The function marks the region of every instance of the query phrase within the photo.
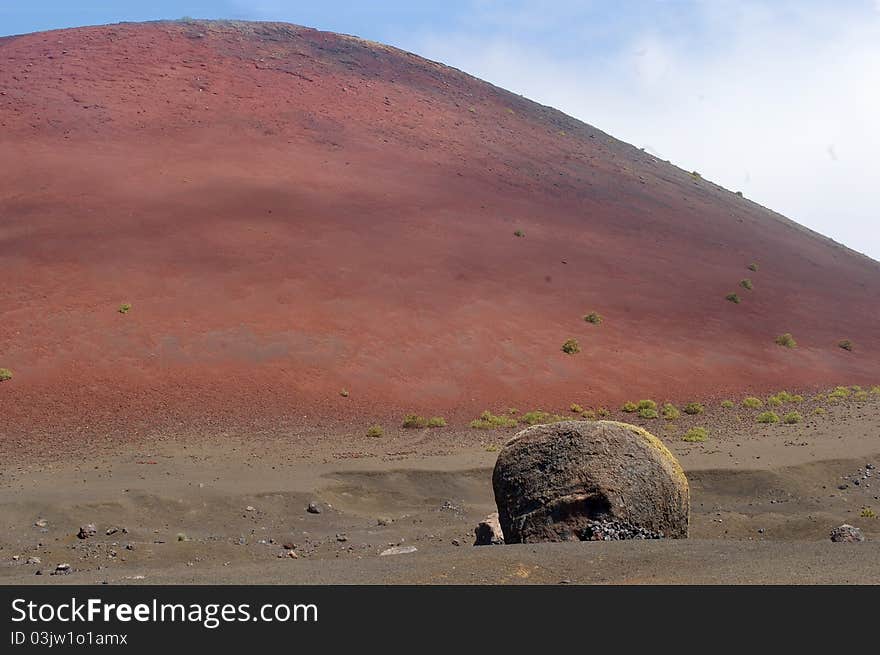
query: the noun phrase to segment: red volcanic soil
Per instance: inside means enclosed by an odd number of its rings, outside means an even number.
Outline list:
[[[700,179],[569,117],[434,62],[379,44],[285,24],[160,22],[66,30],[0,39],[0,366],[14,370],[15,378],[0,384],[0,413],[4,438],[37,434],[204,430],[349,420],[357,424],[407,411],[467,418],[485,408],[555,409],[645,397],[685,400],[775,389],[880,382],[880,265],[704,179]],[[788,331],[798,340],[796,350],[777,346],[773,339]],[[577,338],[583,351],[567,356],[560,347],[567,338]],[[605,317],[598,327],[583,321],[590,310]],[[853,353],[837,347],[841,338],[854,341]],[[747,276],[755,283],[751,292],[737,286]],[[731,291],[741,295],[741,305],[724,300]]]

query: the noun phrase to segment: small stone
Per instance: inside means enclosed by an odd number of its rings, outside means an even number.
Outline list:
[[[41,564],[41,558],[36,556],[32,556],[32,557],[27,558],[26,563],[30,565],[36,565]]]
[[[41,518],[34,522],[34,527],[44,528],[48,526],[48,521],[44,519]]]
[[[417,548],[414,546],[395,546],[385,550],[380,553],[380,556],[384,556],[406,554],[417,552]]]
[[[307,511],[309,513],[316,514],[320,514],[322,511],[321,507],[315,502],[311,502],[308,504]]]
[[[339,542],[346,542],[348,539],[347,535],[341,533],[336,535],[336,540]]]
[[[848,485],[844,483],[845,484],[841,484],[836,487],[840,490],[844,490],[848,489]]]
[[[293,550],[288,550],[287,553],[287,557],[293,559],[298,559],[299,557],[295,551]]]
[[[71,568],[70,563],[61,563],[56,566],[54,574],[66,574],[70,572]]]
[[[246,511],[250,512],[254,512],[255,511],[255,507],[249,505],[246,507]]]
[[[474,531],[475,537],[474,546],[491,545],[499,545],[504,544],[504,537],[499,520],[499,514],[496,512],[490,514],[482,521],[477,525]]]
[[[86,539],[93,536],[97,533],[97,527],[93,524],[87,524],[82,526],[81,526],[77,535],[78,539]]]
[[[108,528],[105,532],[105,535],[109,536],[114,534],[118,532],[120,528],[114,527],[110,527],[112,528]]]
[[[452,543],[453,546],[457,546],[457,547],[461,545],[461,543],[459,539],[453,539],[451,543]]]
[[[377,520],[377,525],[380,526],[387,526],[393,523],[393,519],[385,517],[379,517]]]
[[[294,550],[297,548],[297,544],[289,542],[285,542],[282,547],[286,550]]]
[[[864,541],[864,536],[860,529],[848,524],[844,524],[831,531],[830,536],[831,541],[837,543],[852,543]]]

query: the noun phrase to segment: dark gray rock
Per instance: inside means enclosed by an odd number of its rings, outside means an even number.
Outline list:
[[[864,536],[860,529],[848,524],[844,524],[831,531],[830,536],[831,541],[837,543],[852,543],[864,541]]]
[[[566,421],[553,424],[535,426],[522,431],[507,443],[499,454],[493,474],[493,486],[505,543],[529,543],[547,541],[650,538],[686,538],[688,534],[689,494],[687,479],[675,458],[656,437],[636,426],[610,421]]]

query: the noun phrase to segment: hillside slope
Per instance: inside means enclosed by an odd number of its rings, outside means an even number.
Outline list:
[[[349,421],[413,411],[467,417],[487,407],[553,408],[650,396],[683,400],[782,388],[880,382],[880,265],[705,180],[680,170],[581,122],[438,64],[379,44],[284,24],[171,22],[83,28],[0,39],[0,362],[16,374],[0,388],[5,435],[200,429]],[[569,337],[579,340],[581,353],[567,356],[560,347]],[[787,350],[773,341],[791,331],[799,347]],[[604,316],[600,326],[582,320],[592,310]],[[837,347],[841,338],[854,341],[853,353]],[[753,280],[753,291],[738,287],[742,278]],[[724,299],[738,292],[740,305]]]

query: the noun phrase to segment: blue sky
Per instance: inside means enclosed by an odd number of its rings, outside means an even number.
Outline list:
[[[351,34],[397,46],[459,68],[542,103],[552,105],[603,130],[750,197],[860,251],[880,260],[880,189],[877,159],[880,142],[880,0],[634,0],[604,1],[448,0],[444,2],[248,0],[133,1],[1,0],[0,35],[82,25],[181,17],[280,20]]]

